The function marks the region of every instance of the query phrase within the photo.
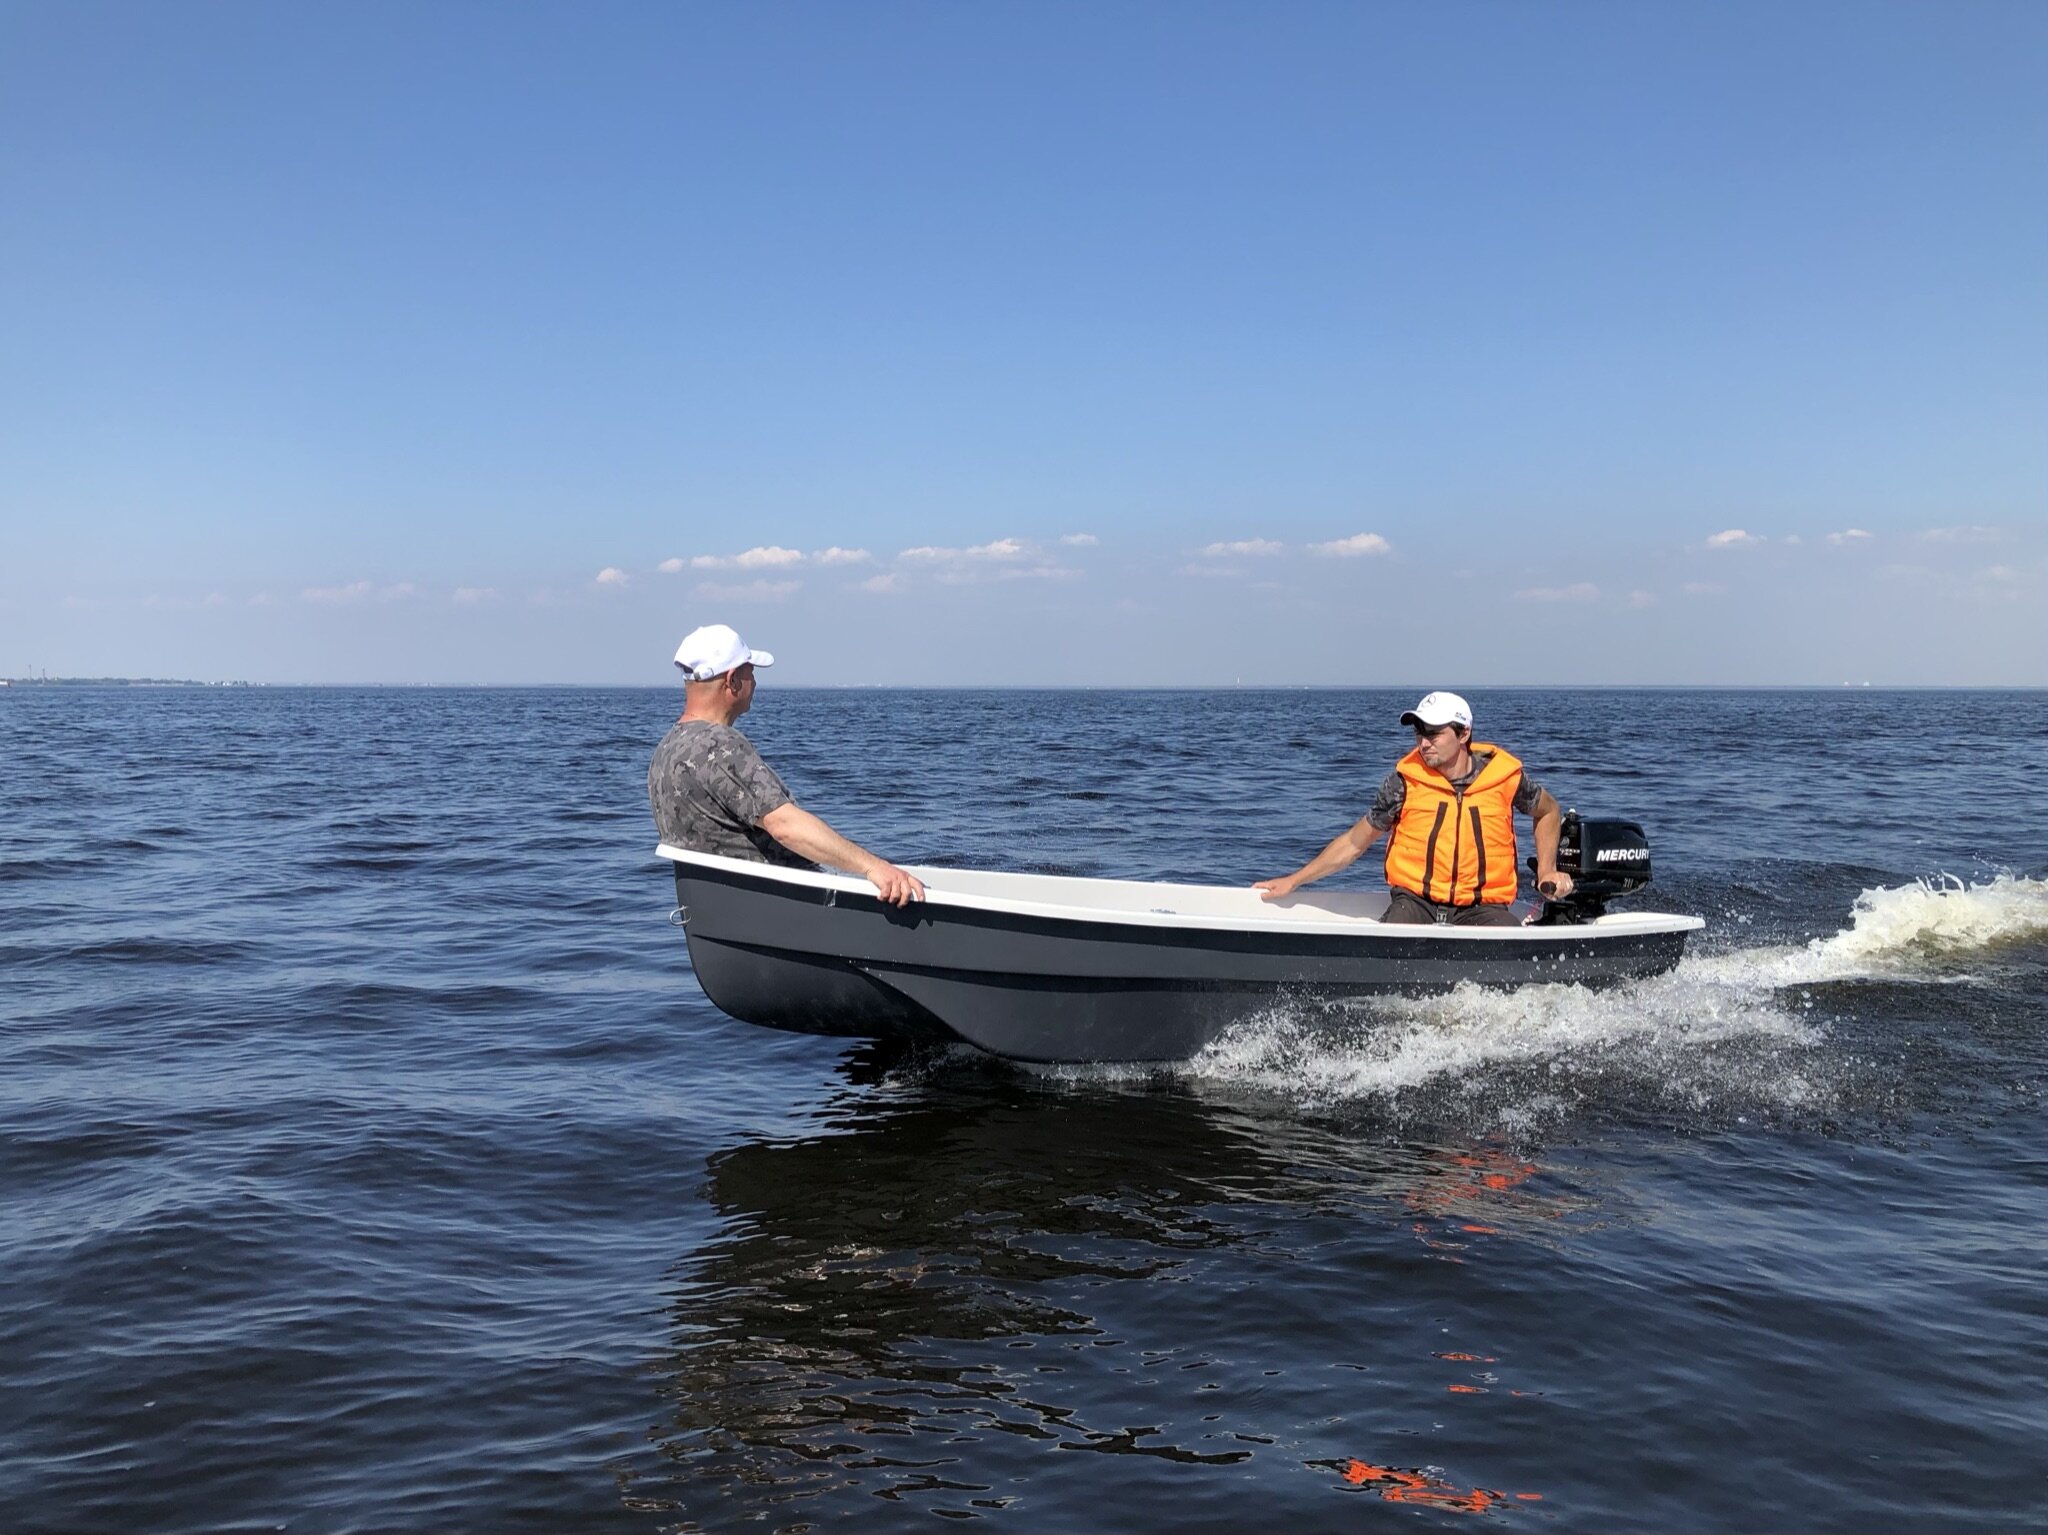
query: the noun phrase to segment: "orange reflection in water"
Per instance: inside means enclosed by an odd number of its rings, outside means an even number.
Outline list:
[[[1453,1155],[1449,1162],[1463,1177],[1452,1176],[1437,1190],[1446,1208],[1451,1201],[1478,1198],[1488,1193],[1505,1193],[1516,1189],[1540,1171],[1536,1165],[1510,1157],[1504,1150],[1483,1146],[1472,1152]]]
[[[1431,1506],[1459,1512],[1482,1513],[1507,1500],[1509,1495],[1485,1488],[1461,1490],[1450,1483],[1418,1471],[1379,1466],[1353,1459],[1346,1464],[1341,1474],[1344,1481],[1355,1486],[1371,1486],[1385,1502]],[[1513,1500],[1527,1502],[1541,1501],[1542,1494],[1516,1493]]]
[[[1403,1202],[1415,1218],[1410,1224],[1418,1239],[1444,1262],[1460,1263],[1472,1237],[1502,1235],[1505,1224],[1524,1225],[1536,1219],[1556,1219],[1566,1214],[1566,1201],[1538,1194],[1525,1187],[1541,1170],[1537,1164],[1510,1155],[1506,1149],[1482,1145],[1471,1150],[1447,1155],[1430,1177],[1404,1194]],[[1490,1206],[1484,1211],[1473,1208],[1478,1201]]]

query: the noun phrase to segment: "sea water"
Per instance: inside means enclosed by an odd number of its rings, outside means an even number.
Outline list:
[[[723,1019],[695,987],[644,799],[646,758],[680,703],[663,690],[157,690],[49,688],[0,695],[0,1517],[13,1530],[904,1529],[947,1518],[1012,1529],[1351,1529],[1392,1520],[1570,1529],[2006,1530],[2034,1519],[2048,1485],[2048,820],[2037,777],[2048,703],[2042,693],[1471,690],[1480,721],[1568,806],[1645,823],[1658,878],[1638,904],[1707,919],[1675,973],[1623,988],[1484,991],[1269,1013],[1177,1066],[1058,1068],[778,1034]],[[1405,741],[1407,690],[1170,692],[803,691],[769,684],[744,725],[805,804],[891,859],[1132,878],[1243,882],[1292,870],[1360,814]]]

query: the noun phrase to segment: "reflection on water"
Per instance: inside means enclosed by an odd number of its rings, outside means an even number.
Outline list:
[[[1388,1338],[1329,1336],[1325,1292],[1399,1281],[1410,1300],[1430,1287],[1423,1272],[1505,1226],[1555,1219],[1555,1203],[1522,1191],[1537,1168],[1501,1151],[1376,1144],[1204,1102],[1179,1087],[996,1085],[985,1068],[969,1083],[942,1072],[848,1095],[821,1136],[738,1146],[711,1159],[709,1193],[725,1229],[675,1273],[671,1352],[657,1366],[668,1415],[658,1438],[665,1460],[630,1477],[628,1503],[715,1527],[741,1514],[832,1523],[914,1500],[933,1512],[972,1517],[1015,1507],[1026,1523],[1087,1521],[1086,1478],[1071,1452],[1126,1458],[1116,1481],[1281,1457],[1321,1484],[1343,1460],[1304,1453],[1343,1439]],[[1416,1349],[1394,1343],[1406,1371]]]
[[[1341,1475],[1347,1485],[1369,1488],[1387,1502],[1429,1506],[1462,1513],[1484,1513],[1504,1501],[1509,1495],[1490,1489],[1456,1487],[1424,1471],[1378,1466],[1354,1459],[1344,1465]],[[1542,1494],[1516,1493],[1513,1499],[1524,1502],[1542,1502]]]

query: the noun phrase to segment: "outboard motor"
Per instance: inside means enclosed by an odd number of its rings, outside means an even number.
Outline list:
[[[1561,901],[1546,899],[1534,925],[1579,924],[1603,916],[1608,900],[1635,893],[1651,880],[1651,859],[1647,837],[1637,822],[1613,819],[1582,819],[1574,809],[1563,815],[1557,854],[1558,869],[1573,876],[1573,890]],[[1532,856],[1526,863],[1532,874],[1538,865]]]

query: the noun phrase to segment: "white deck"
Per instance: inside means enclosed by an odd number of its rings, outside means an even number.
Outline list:
[[[1178,929],[1354,934],[1363,926],[1377,927],[1388,900],[1384,892],[1311,889],[1271,903],[1248,886],[1212,886],[1098,879],[904,865],[924,883],[931,904],[1011,914]],[[872,894],[875,888],[865,879],[834,873],[819,873],[689,851],[661,843],[657,855],[674,862],[766,878],[795,886]],[[1688,931],[1704,926],[1702,919],[1655,912],[1614,912],[1575,930],[1625,933]],[[1405,930],[1456,941],[1519,942],[1538,935],[1553,937],[1573,929],[1404,926]]]

